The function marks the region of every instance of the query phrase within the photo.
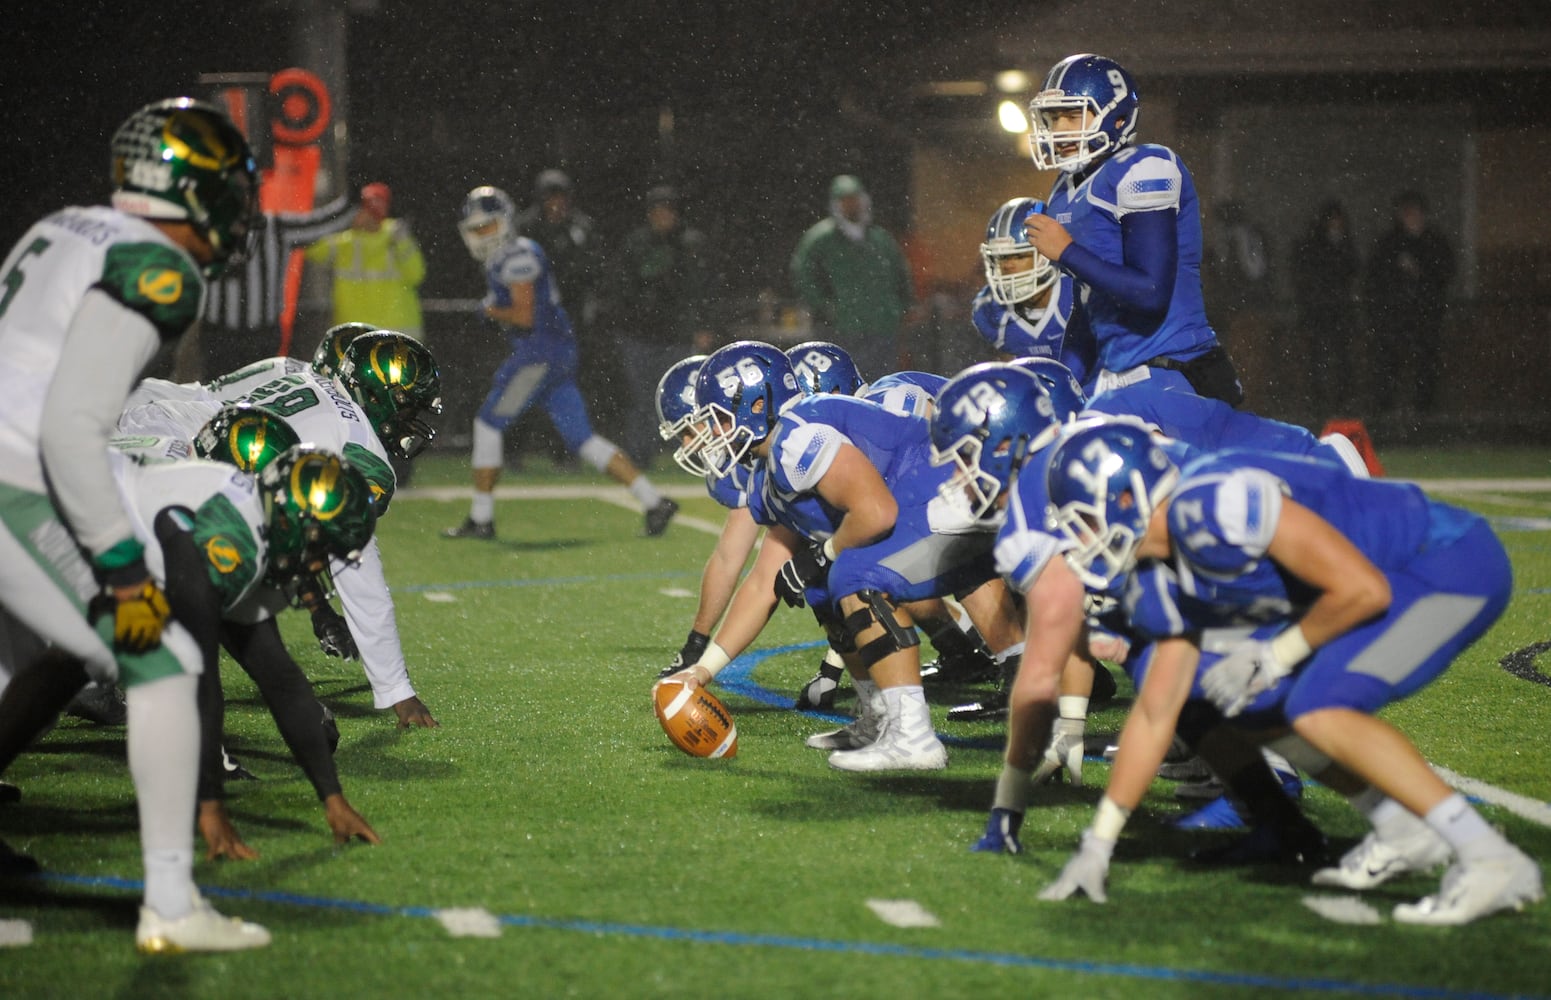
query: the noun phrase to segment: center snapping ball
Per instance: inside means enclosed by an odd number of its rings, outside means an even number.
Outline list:
[[[655,713],[660,724],[675,746],[689,755],[705,758],[734,757],[737,751],[737,729],[730,712],[718,698],[703,687],[690,688],[681,680],[666,679],[657,683],[653,689]]]

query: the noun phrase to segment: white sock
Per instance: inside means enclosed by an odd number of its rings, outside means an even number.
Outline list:
[[[1031,770],[1017,768],[1004,762],[997,781],[993,801],[993,808],[1007,809],[1021,813],[1026,811],[1030,793]]]
[[[1089,702],[1089,698],[1075,695],[1059,695],[1058,700],[1058,713],[1061,718],[1082,720],[1086,719]]]
[[[886,714],[881,693],[875,682],[868,679],[859,679],[853,676],[853,683],[860,708],[858,718],[876,717],[881,718]]]
[[[136,795],[145,872],[144,903],[166,919],[177,919],[191,912],[195,887],[192,874],[200,731],[196,699],[197,677],[179,674],[126,688],[128,760]]]
[[[494,498],[493,493],[476,491],[473,495],[471,504],[470,519],[479,524],[487,524],[493,521]]]
[[[1462,861],[1503,854],[1512,846],[1487,823],[1462,795],[1454,793],[1427,813],[1426,824],[1445,839]]]
[[[663,499],[662,495],[649,480],[645,474],[640,474],[627,488],[642,505],[644,509],[650,509],[656,507]]]

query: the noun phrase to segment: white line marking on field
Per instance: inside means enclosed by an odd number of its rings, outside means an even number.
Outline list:
[[[675,598],[693,598],[698,597],[696,593],[683,588],[676,587],[660,588],[659,593],[664,596]]]
[[[29,921],[17,919],[2,919],[0,923],[0,947],[22,947],[31,945],[33,941],[33,928]]]
[[[913,900],[887,900],[869,899],[865,903],[880,919],[892,926],[904,928],[933,928],[941,926],[940,919]]]
[[[435,603],[455,603],[457,599],[455,595],[449,592],[433,591],[426,591],[423,595],[426,600]]]
[[[1463,794],[1477,798],[1487,803],[1504,809],[1524,819],[1551,827],[1551,804],[1546,803],[1499,788],[1483,781],[1459,774],[1445,767],[1433,764],[1433,770],[1448,784]]]
[[[1355,896],[1305,896],[1302,900],[1303,905],[1315,913],[1329,920],[1346,924],[1369,925],[1382,923],[1382,917],[1377,909]]]
[[[501,936],[501,927],[498,918],[483,908],[452,908],[435,911],[435,917],[452,937],[472,937],[497,938]]]
[[[497,500],[559,500],[591,499],[609,503],[640,513],[640,504],[624,487],[575,484],[571,485],[518,486],[499,486],[493,493]],[[410,487],[395,493],[394,499],[425,499],[445,501],[467,500],[470,494],[468,487]],[[682,513],[673,518],[672,524],[686,527],[712,535],[720,535],[722,524]],[[707,496],[703,484],[659,486],[659,491],[666,496],[676,499],[690,499]]]

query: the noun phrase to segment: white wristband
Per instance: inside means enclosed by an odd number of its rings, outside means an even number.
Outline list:
[[[1117,841],[1132,811],[1120,806],[1106,795],[1101,800],[1089,829],[1095,837],[1112,842]]]
[[[1309,656],[1313,651],[1300,625],[1294,624],[1273,637],[1268,643],[1270,650],[1284,667],[1291,668]]]
[[[704,668],[712,678],[718,673],[729,663],[731,658],[723,648],[713,640],[709,642],[706,649],[701,655],[698,661],[695,665]]]
[[[838,554],[834,544],[833,537],[825,540],[822,546],[823,555],[831,562],[835,560]]]

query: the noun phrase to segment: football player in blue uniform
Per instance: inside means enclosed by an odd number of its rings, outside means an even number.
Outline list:
[[[1140,99],[1132,75],[1112,59],[1082,53],[1059,61],[1050,71],[1031,104],[1030,150],[1037,168],[1062,172],[1046,202],[1045,212],[1027,215],[1024,223],[1031,245],[1076,281],[1081,308],[1097,345],[1097,391],[1123,387],[1139,391],[1180,390],[1217,398],[1237,407],[1243,400],[1242,388],[1229,358],[1206,319],[1200,275],[1202,240],[1200,210],[1191,175],[1172,149],[1136,142]]]
[[[1453,926],[1543,898],[1541,871],[1439,778],[1403,733],[1373,713],[1431,683],[1502,615],[1512,591],[1510,559],[1483,518],[1433,500],[1411,484],[1360,479],[1330,462],[1239,449],[1201,456],[1181,468],[1149,439],[1123,427],[1098,426],[1073,433],[1051,451],[1046,481],[1057,524],[1072,546],[1066,559],[1091,590],[1124,588],[1123,605],[1132,621],[1156,635],[1156,649],[1122,734],[1108,789],[1078,851],[1040,898],[1062,900],[1080,890],[1102,903],[1111,852],[1130,812],[1139,805],[1172,737],[1180,709],[1194,692],[1250,731],[1302,755],[1316,773],[1349,796],[1376,829],[1339,867],[1317,873],[1317,882],[1363,888],[1394,874],[1455,858],[1437,893],[1393,910],[1397,922]],[[1258,618],[1265,626],[1218,653],[1203,655],[1201,630],[1216,625],[1227,609]],[[1149,599],[1164,609],[1149,615]]]
[[[1049,357],[1063,362],[1088,389],[1095,375],[1096,346],[1080,311],[1073,325],[1073,283],[1033,247],[1025,220],[1046,210],[1043,202],[1028,198],[1015,198],[1000,206],[990,219],[980,251],[987,282],[972,302],[972,320],[978,332],[997,353],[997,360],[1008,361],[1021,357]]]
[[[482,266],[488,289],[482,312],[511,337],[512,353],[493,375],[492,387],[473,424],[472,458],[474,493],[469,517],[460,525],[444,532],[445,537],[493,539],[494,491],[502,470],[502,435],[532,404],[542,405],[569,451],[628,488],[644,508],[646,535],[661,536],[679,506],[662,495],[614,443],[596,434],[576,382],[579,350],[544,250],[535,241],[515,234],[515,207],[509,196],[497,187],[481,186],[468,193],[461,210],[459,230],[473,258]]]
[[[768,344],[739,341],[708,357],[697,379],[697,420],[708,435],[702,453],[713,472],[751,461],[766,474],[765,486],[750,496],[756,519],[775,523],[798,541],[776,582],[774,596],[795,607],[807,603],[825,612],[826,624],[842,651],[855,654],[861,674],[853,674],[864,715],[848,728],[810,738],[809,746],[832,750],[830,765],[843,770],[939,769],[947,765],[946,752],[934,731],[919,677],[919,641],[906,603],[973,589],[993,579],[989,537],[944,522],[945,510],[930,508],[946,472],[931,467],[925,422],[846,395],[802,396],[788,357]],[[756,637],[765,619],[737,615],[738,599],[702,660],[684,673],[703,684]],[[1016,633],[1016,622],[1008,615],[1008,629]]]

